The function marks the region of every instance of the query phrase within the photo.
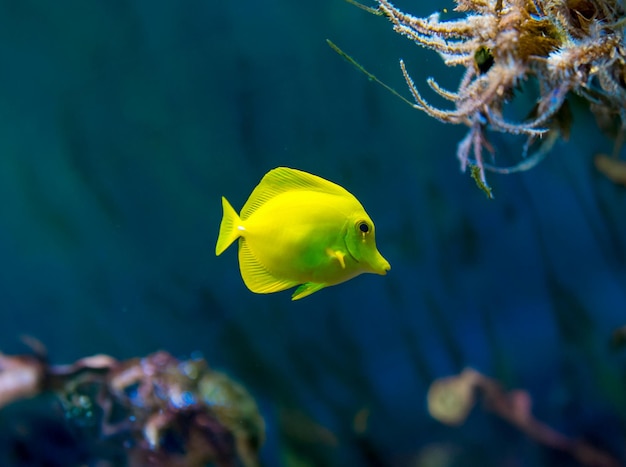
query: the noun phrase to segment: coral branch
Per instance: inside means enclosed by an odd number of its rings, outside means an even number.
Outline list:
[[[199,358],[182,361],[163,351],[143,357],[120,362],[106,355],[98,355],[81,359],[70,365],[48,365],[42,353],[32,356],[8,356],[0,353],[0,408],[20,399],[30,398],[45,392],[54,392],[64,406],[67,419],[78,419],[86,413],[100,412],[99,435],[100,440],[113,439],[126,448],[127,466],[203,466],[209,463],[221,467],[240,465],[247,467],[257,466],[257,452],[264,439],[264,425],[254,401],[244,388],[221,373],[211,370],[204,359]]]

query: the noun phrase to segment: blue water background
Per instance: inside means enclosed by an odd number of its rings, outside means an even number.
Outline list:
[[[496,198],[490,201],[459,168],[454,151],[466,128],[442,124],[402,102],[347,63],[325,43],[328,37],[382,80],[409,97],[397,61],[403,57],[418,87],[436,104],[446,105],[428,90],[425,79],[431,75],[453,89],[461,71],[444,68],[439,57],[392,32],[390,23],[338,0],[146,1],[0,1],[0,304],[0,350],[9,353],[23,352],[22,334],[41,339],[54,362],[68,362],[96,352],[126,358],[164,349],[182,357],[199,350],[215,368],[228,372],[252,391],[267,422],[267,442],[261,453],[264,465],[283,465],[290,432],[281,425],[285,413],[303,413],[313,426],[327,428],[336,441],[300,440],[301,456],[332,465],[368,465],[372,458],[351,428],[355,413],[368,407],[367,447],[388,465],[408,465],[428,446],[445,445],[462,452],[468,465],[551,465],[552,454],[479,407],[465,427],[446,428],[427,415],[425,393],[432,380],[472,366],[506,386],[530,391],[535,416],[572,438],[594,435],[614,455],[623,456],[625,409],[624,354],[608,349],[612,330],[626,323],[626,190],[609,182],[592,167],[592,155],[613,148],[582,105],[574,108],[575,126],[569,142],[559,142],[550,156],[531,172],[506,176],[488,175]],[[393,266],[387,277],[365,275],[292,303],[289,292],[257,296],[244,288],[234,247],[218,258],[214,253],[223,195],[239,210],[260,178],[271,168],[283,165],[306,170],[341,184],[358,197],[376,223],[378,248]],[[422,16],[452,4],[432,1],[397,4]],[[495,138],[504,161],[520,154],[522,141]]]

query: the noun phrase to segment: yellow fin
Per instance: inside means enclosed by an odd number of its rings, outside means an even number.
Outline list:
[[[337,259],[343,269],[347,268],[346,267],[344,258],[346,256],[344,252],[337,250],[333,250],[329,248],[326,251],[329,256]]]
[[[217,257],[234,242],[241,234],[237,228],[241,221],[235,210],[226,199],[225,197],[222,197],[223,217],[221,222],[215,250]]]
[[[250,249],[247,242],[244,237],[239,245],[239,261],[241,274],[245,284],[252,292],[259,293],[271,293],[281,291],[292,287],[298,284],[299,282],[291,280],[278,279],[271,274],[258,260]]]
[[[340,186],[334,183],[312,174],[299,170],[286,167],[278,167],[268,172],[253,191],[241,211],[241,219],[245,220],[255,211],[267,201],[283,193],[295,190],[301,190],[314,191],[342,196],[348,196],[354,198],[349,192]]]
[[[309,282],[299,286],[294,292],[292,296],[292,300],[298,300],[305,297],[309,296],[315,292],[320,290],[326,286],[326,284]]]

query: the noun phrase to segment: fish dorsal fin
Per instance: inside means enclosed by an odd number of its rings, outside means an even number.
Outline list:
[[[259,293],[269,293],[278,292],[298,285],[301,282],[277,278],[261,264],[250,248],[248,242],[242,237],[239,244],[239,261],[241,274],[245,284],[252,292]]]
[[[268,172],[253,191],[241,211],[240,216],[242,220],[245,220],[261,206],[269,200],[283,193],[296,190],[302,190],[313,191],[355,198],[347,190],[336,184],[320,177],[303,171],[286,167],[278,167]]]

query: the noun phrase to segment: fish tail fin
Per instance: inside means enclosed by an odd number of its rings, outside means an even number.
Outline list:
[[[224,251],[236,240],[241,236],[241,231],[237,228],[241,221],[239,216],[224,196],[222,197],[223,217],[221,222],[215,251],[217,257]]]

